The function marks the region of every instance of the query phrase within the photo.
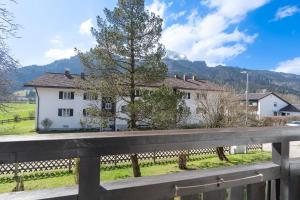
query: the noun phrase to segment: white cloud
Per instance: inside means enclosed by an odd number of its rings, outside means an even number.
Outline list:
[[[177,13],[173,13],[169,15],[170,18],[176,21],[178,19],[181,17],[182,17],[187,13],[185,11],[181,11]]]
[[[278,72],[291,73],[300,75],[300,57],[295,57],[297,58],[293,58],[293,59],[280,62],[274,71]]]
[[[56,35],[55,37],[50,40],[50,43],[53,45],[58,46],[62,46],[63,45],[63,41],[60,35]]]
[[[173,5],[173,2],[169,2],[168,4],[162,1],[158,0],[153,0],[152,4],[151,4],[147,6],[146,5],[146,10],[149,10],[151,12],[155,13],[155,14],[160,16],[163,19],[165,19],[165,13],[168,8]]]
[[[56,60],[60,59],[69,58],[75,55],[75,52],[73,48],[68,48],[70,49],[51,49],[46,52],[45,53],[45,57],[49,59]]]
[[[246,31],[242,31],[238,29],[238,25],[245,17],[248,13],[266,4],[270,0],[253,0],[249,1],[233,0],[205,0],[201,3],[208,8],[210,12],[202,18],[195,9],[187,18],[188,22],[184,24],[174,24],[168,27],[163,31],[162,38],[162,43],[169,49],[185,55],[191,60],[205,60],[211,65],[222,64],[226,60],[242,53],[247,50],[247,45],[254,42],[258,34],[247,34]],[[237,27],[232,30],[233,26]]]
[[[287,17],[292,16],[297,13],[300,12],[300,9],[296,6],[286,6],[279,8],[276,13],[274,19],[275,20],[279,20]]]
[[[79,33],[83,35],[91,35],[91,28],[93,27],[92,20],[93,19],[89,19],[81,23],[81,24],[79,28]]]

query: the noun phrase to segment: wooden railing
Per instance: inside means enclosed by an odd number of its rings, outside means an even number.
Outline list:
[[[179,196],[182,200],[195,199],[211,200],[236,199],[244,200],[281,199],[281,200],[300,199],[299,189],[300,185],[300,160],[289,160],[289,142],[300,140],[300,128],[287,127],[273,128],[242,128],[220,129],[178,130],[158,131],[128,132],[59,134],[28,136],[8,136],[0,137],[0,163],[10,163],[69,158],[80,157],[79,186],[50,189],[45,190],[10,193],[0,195],[0,199],[21,200],[49,199],[54,200],[130,200],[169,200]],[[262,143],[272,143],[272,162],[243,166],[205,170],[194,170],[171,174],[129,179],[107,183],[100,183],[100,167],[99,156],[114,154],[122,154],[200,148],[248,144],[260,144]]]

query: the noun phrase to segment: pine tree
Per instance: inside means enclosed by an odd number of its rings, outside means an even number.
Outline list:
[[[136,103],[138,86],[144,85],[162,80],[166,77],[167,69],[161,58],[165,55],[165,49],[159,42],[162,30],[162,19],[154,14],[145,10],[144,0],[119,0],[117,6],[112,10],[104,9],[105,19],[97,16],[97,24],[98,28],[92,28],[91,32],[96,39],[97,43],[96,47],[92,48],[89,53],[84,54],[79,52],[82,62],[89,74],[89,83],[85,85],[88,88],[97,88],[97,92],[104,96],[108,96],[113,99],[121,98],[128,104],[128,127],[132,130],[137,129],[138,120]],[[140,176],[137,160],[137,156],[135,153],[132,158],[135,176]]]

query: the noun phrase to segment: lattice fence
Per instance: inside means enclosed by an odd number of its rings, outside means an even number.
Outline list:
[[[49,170],[64,169],[71,170],[75,163],[75,159],[61,159],[59,160],[40,161],[32,162],[27,162],[15,164],[0,164],[0,175],[9,174],[13,174],[16,170],[19,172],[29,172]],[[216,148],[204,148],[202,149],[195,149],[180,151],[181,150],[175,151],[163,151],[143,153],[138,154],[138,158],[142,161],[149,160],[155,162],[158,160],[161,160],[171,158],[176,158],[180,153],[185,152],[188,156],[199,155],[211,155],[216,153]],[[118,155],[113,155],[103,156],[100,158],[102,164],[114,164],[116,165],[120,163],[130,162],[130,154],[120,154]],[[247,145],[247,151],[262,150],[262,145]],[[225,153],[229,153],[230,147],[224,147]]]

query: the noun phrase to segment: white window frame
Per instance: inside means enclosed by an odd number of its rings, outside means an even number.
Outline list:
[[[112,103],[105,103],[105,110],[111,110],[112,108]]]
[[[73,109],[69,108],[62,108],[62,117],[72,117],[71,114],[71,110]],[[73,116],[74,114],[74,108],[73,110]]]
[[[71,91],[62,91],[62,99],[65,100],[73,100],[72,97],[72,93],[75,93]],[[75,97],[75,94],[74,95]]]

